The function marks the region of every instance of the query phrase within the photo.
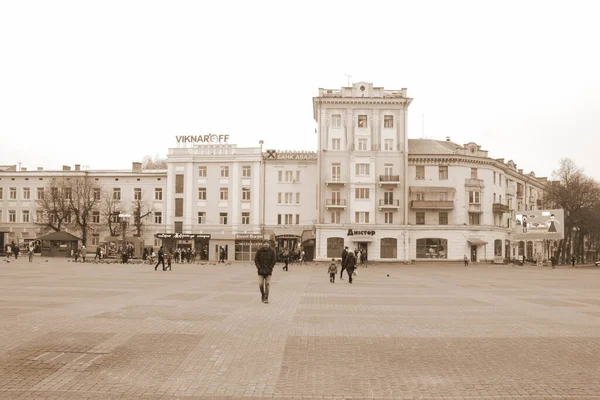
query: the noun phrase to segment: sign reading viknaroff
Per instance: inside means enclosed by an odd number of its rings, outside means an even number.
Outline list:
[[[229,135],[218,134],[209,134],[205,135],[182,135],[176,136],[177,143],[190,143],[211,144],[228,143]]]
[[[516,218],[516,232],[515,239],[524,241],[529,240],[559,240],[564,238],[564,213],[562,209],[554,209],[556,210],[517,211]]]

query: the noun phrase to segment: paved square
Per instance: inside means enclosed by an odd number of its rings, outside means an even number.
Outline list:
[[[352,286],[345,280],[330,284],[326,266],[291,266],[288,273],[277,267],[272,280],[271,304],[261,304],[254,265],[173,265],[173,271],[156,271],[149,265],[76,264],[57,260],[28,262],[24,260],[0,262],[0,399],[237,399],[245,398],[306,399],[600,399],[600,269],[542,268],[481,265],[465,267],[456,264],[407,266],[377,265],[362,269]]]

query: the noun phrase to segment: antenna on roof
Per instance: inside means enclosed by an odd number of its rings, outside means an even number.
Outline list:
[[[348,74],[345,74],[345,75],[348,79],[348,87],[352,86],[351,85],[351,82],[352,76]]]

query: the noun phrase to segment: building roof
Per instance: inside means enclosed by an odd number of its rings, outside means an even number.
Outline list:
[[[458,154],[457,149],[462,149],[462,146],[450,141],[443,141],[428,139],[408,139],[408,150],[410,155],[417,154]]]
[[[67,232],[61,231],[58,232],[53,232],[38,238],[38,240],[60,241],[77,241],[81,239]]]

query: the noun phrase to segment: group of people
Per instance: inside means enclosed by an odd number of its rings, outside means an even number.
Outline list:
[[[298,249],[295,251],[291,251],[286,248],[280,252],[278,259],[284,263],[283,270],[285,271],[289,271],[289,264],[292,262],[300,262],[300,264],[306,264],[306,254],[304,250]]]
[[[21,250],[20,249],[18,245],[13,241],[11,243],[6,245],[5,251],[6,253],[6,257],[10,259],[11,255],[14,256],[15,260],[18,259]],[[28,254],[29,262],[32,262],[33,260],[34,251],[34,247],[33,243],[29,243],[29,244],[26,249]]]
[[[357,265],[357,256],[360,251],[361,250],[349,251],[347,246],[345,246],[341,254],[341,264],[340,279],[343,280],[343,274],[345,270],[348,275],[349,283],[353,283],[353,278],[356,274],[355,270]],[[328,271],[330,275],[330,282],[333,283],[335,282],[335,277],[337,273],[337,266],[335,263],[335,259],[332,259],[332,263],[330,266]],[[336,266],[334,270],[332,270],[332,266]]]

